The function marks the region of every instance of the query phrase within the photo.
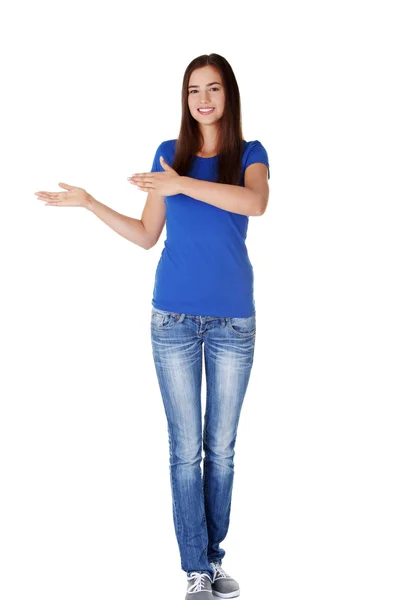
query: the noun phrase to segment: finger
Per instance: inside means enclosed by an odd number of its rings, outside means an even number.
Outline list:
[[[154,175],[154,173],[152,172],[148,172],[144,173],[134,173],[132,176],[133,180],[135,178],[144,178],[153,177]]]
[[[132,180],[133,182],[141,185],[146,184],[151,184],[153,183],[153,179],[151,178],[133,178]]]
[[[35,194],[37,195],[45,198],[50,197],[58,197],[59,192],[46,192],[42,191],[40,192],[36,192]]]
[[[43,195],[39,195],[38,194],[37,199],[41,200],[50,201],[53,199],[50,195],[42,194]]]

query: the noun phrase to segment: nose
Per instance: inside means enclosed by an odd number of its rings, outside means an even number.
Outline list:
[[[202,93],[200,91],[200,104],[207,104],[208,101],[209,103],[209,99],[208,94]]]

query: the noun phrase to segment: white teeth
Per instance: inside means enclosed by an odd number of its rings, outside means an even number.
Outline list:
[[[199,113],[200,112],[208,113],[213,111],[215,109],[213,108],[209,109],[198,109]]]

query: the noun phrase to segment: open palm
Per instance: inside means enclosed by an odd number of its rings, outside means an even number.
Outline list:
[[[87,208],[91,196],[82,188],[76,186],[72,186],[65,183],[59,183],[58,185],[66,190],[62,192],[54,192],[40,191],[35,193],[37,199],[46,201],[45,206],[68,206],[83,207]]]

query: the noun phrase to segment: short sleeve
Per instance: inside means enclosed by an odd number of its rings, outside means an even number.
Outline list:
[[[155,153],[152,166],[151,168],[151,172],[159,172],[163,171],[163,170],[160,163],[160,156],[164,156],[162,152],[163,141],[158,147]]]
[[[250,142],[245,165],[245,170],[249,166],[254,163],[262,163],[268,166],[268,179],[270,179],[270,171],[269,160],[268,155],[266,150],[259,140],[254,140],[256,141]]]

